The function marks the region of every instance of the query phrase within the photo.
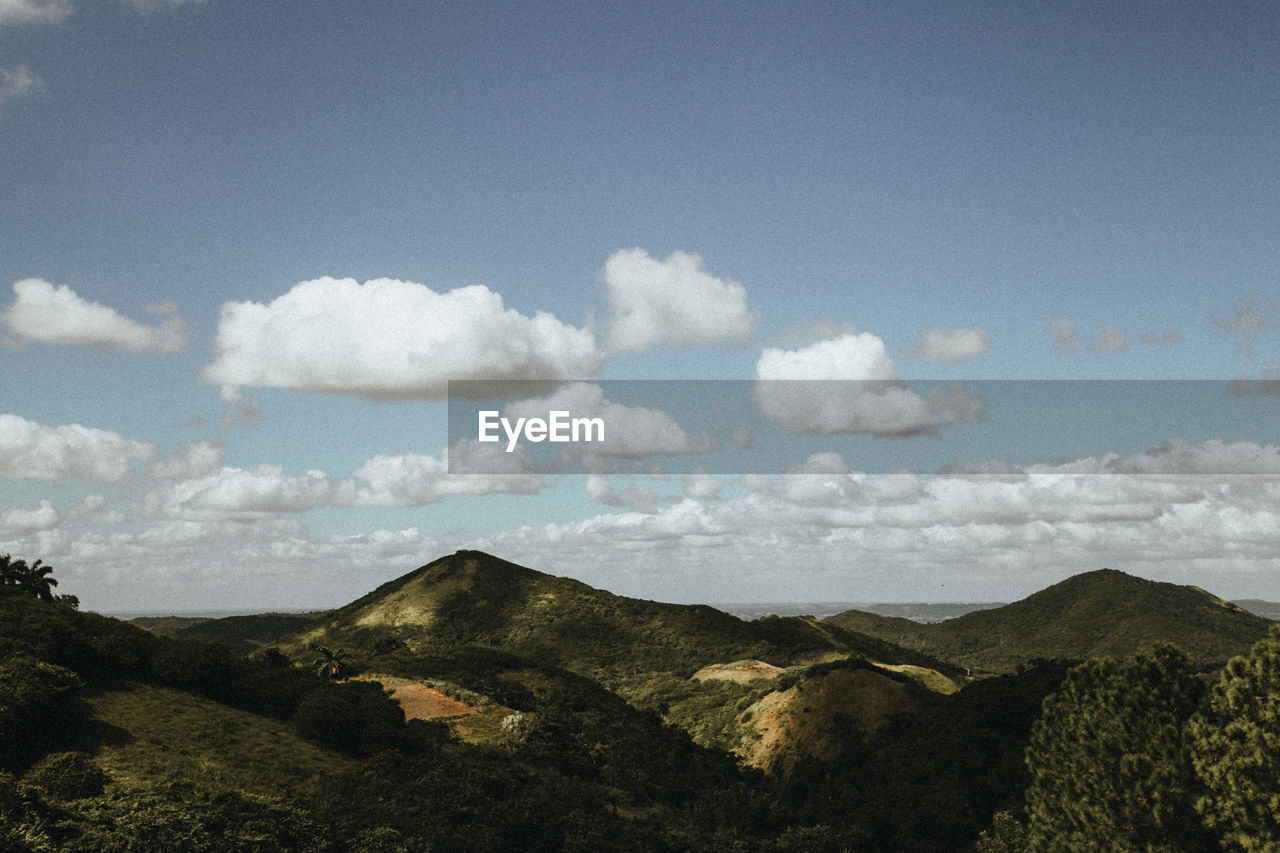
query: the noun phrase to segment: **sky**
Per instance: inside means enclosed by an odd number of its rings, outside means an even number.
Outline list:
[[[1280,598],[1280,385],[1280,159],[1280,10],[1270,3],[341,3],[229,0],[0,0],[0,552],[53,565],[60,590],[103,612],[335,607],[457,548],[473,548],[626,595],[678,602],[1011,601],[1071,575],[1105,566],[1237,597]],[[606,423],[603,444],[483,443],[466,428],[483,393],[449,393],[485,382],[500,416],[532,418],[559,409]]]

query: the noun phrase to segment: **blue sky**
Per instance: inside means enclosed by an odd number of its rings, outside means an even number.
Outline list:
[[[151,594],[156,608],[336,605],[456,547],[475,547],[630,595],[694,601],[1009,598],[1102,564],[1237,595],[1280,595],[1280,528],[1261,497],[1226,473],[1269,470],[1277,441],[1264,416],[1209,432],[1198,416],[1149,440],[1179,462],[1159,487],[1123,479],[1142,467],[1130,446],[1064,447],[1061,456],[1109,465],[1104,495],[1038,470],[1026,486],[987,483],[976,497],[936,481],[891,494],[858,479],[859,459],[791,460],[824,471],[769,483],[593,476],[536,481],[456,481],[439,471],[448,437],[439,382],[447,378],[693,379],[830,378],[1035,379],[1225,379],[1276,375],[1280,204],[1280,15],[1271,4],[477,4],[0,0],[0,417],[0,552],[45,559],[86,606],[121,610]],[[1141,420],[1139,404],[1111,416]],[[843,433],[877,434],[851,420]],[[940,433],[969,428],[942,418]]]

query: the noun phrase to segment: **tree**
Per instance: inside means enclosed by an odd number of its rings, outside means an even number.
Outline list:
[[[13,560],[9,554],[0,556],[0,587],[16,588],[28,592],[45,601],[54,601],[52,589],[58,585],[57,580],[51,577],[53,569],[45,564],[38,558],[34,564],[29,565],[23,559]]]
[[[1112,850],[1121,851],[1200,850],[1212,847],[1193,808],[1195,780],[1184,738],[1184,725],[1196,709],[1204,690],[1188,657],[1170,645],[1158,645],[1150,654],[1131,657],[1122,662],[1096,658],[1070,670],[1059,692],[1045,699],[1042,715],[1034,726],[1025,758],[1033,780],[1026,793],[1029,842],[1032,850]]]
[[[9,554],[0,555],[0,587],[18,587],[28,568],[24,560],[13,560]]]
[[[20,581],[20,586],[42,600],[51,603],[54,599],[52,588],[57,586],[59,582],[51,576],[53,571],[52,567],[43,564],[42,560],[37,559],[35,563],[26,568]]]
[[[1195,803],[1206,824],[1217,829],[1230,849],[1259,850],[1280,850],[1280,626],[1273,627],[1268,638],[1255,646],[1247,656],[1234,657],[1222,671],[1202,712],[1192,719],[1188,727],[1194,769],[1206,791]]]
[[[349,667],[345,660],[347,654],[343,648],[332,650],[323,645],[318,645],[313,648],[320,656],[313,664],[316,673],[323,678],[333,681],[339,680],[347,674]]]

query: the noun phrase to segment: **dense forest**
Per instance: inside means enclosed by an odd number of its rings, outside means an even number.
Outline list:
[[[1109,657],[1057,656],[1025,603],[983,612],[999,643],[975,643],[967,624],[901,645],[851,628],[859,617],[735,619],[715,610],[630,600],[472,552],[458,552],[402,577],[343,609],[308,619],[223,622],[168,634],[82,610],[73,596],[57,596],[50,566],[0,556],[0,850],[13,851],[393,851],[612,850],[839,851],[1268,850],[1280,848],[1280,630],[1198,590],[1098,572],[1053,593],[1053,609],[1087,620],[1090,607],[1124,613],[1132,595],[1144,596],[1140,620],[1105,619]],[[431,689],[466,712],[411,720],[388,689],[405,683]],[[1179,649],[1176,635],[1192,618],[1228,637],[1224,645]],[[952,637],[970,654],[945,658]],[[1023,625],[1026,656],[1011,625]]]

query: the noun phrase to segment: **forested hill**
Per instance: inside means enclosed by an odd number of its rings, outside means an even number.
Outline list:
[[[1006,673],[1033,659],[1084,659],[1092,657],[1122,657],[1164,642],[1175,644],[1204,667],[1218,666],[1233,655],[1241,654],[1266,635],[1270,622],[1199,588],[1146,580],[1110,568],[1076,575],[1017,602],[997,608],[973,612],[930,626],[853,610],[827,619],[824,623],[870,635],[976,669]]]
[[[472,645],[504,650],[587,675],[615,689],[637,674],[646,678],[654,672],[680,672],[685,677],[710,664],[752,658],[783,667],[833,654],[863,656],[891,664],[911,664],[956,674],[959,670],[919,653],[900,649],[887,642],[805,617],[768,618],[748,623],[708,606],[669,604],[618,596],[575,580],[535,571],[478,551],[458,551],[389,582],[279,644],[288,653],[318,643],[371,651],[402,646],[412,652]]]

